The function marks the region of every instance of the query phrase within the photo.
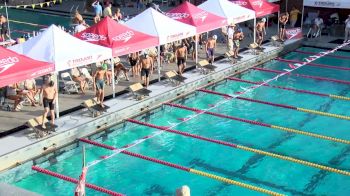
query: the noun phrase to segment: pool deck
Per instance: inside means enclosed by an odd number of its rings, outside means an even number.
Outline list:
[[[74,142],[77,138],[84,137],[103,131],[103,130],[119,123],[128,118],[150,110],[160,105],[165,102],[188,94],[199,88],[221,80],[233,74],[247,69],[255,65],[263,63],[280,55],[283,50],[293,50],[301,44],[295,43],[281,47],[275,47],[268,43],[265,47],[264,53],[259,55],[253,55],[248,51],[242,52],[243,59],[239,62],[233,65],[227,58],[218,61],[213,64],[218,67],[216,71],[205,75],[201,73],[196,69],[187,72],[183,75],[188,78],[185,83],[178,86],[173,86],[166,80],[153,84],[149,88],[152,92],[150,96],[140,101],[136,100],[130,92],[109,100],[104,103],[111,108],[106,113],[98,117],[94,118],[84,109],[68,114],[58,119],[56,132],[42,139],[37,139],[33,138],[32,131],[28,129],[2,138],[0,138],[0,171],[25,163],[33,159],[50,153],[70,143]]]

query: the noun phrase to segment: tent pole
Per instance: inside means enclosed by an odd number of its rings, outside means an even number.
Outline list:
[[[111,65],[112,75],[112,86],[113,94],[113,98],[115,98],[115,75],[114,64],[114,60],[112,57],[111,61]]]
[[[55,76],[56,80],[57,92],[57,96],[55,100],[55,102],[56,108],[55,106],[56,112],[56,118],[59,118],[59,104],[58,97],[59,87],[59,83],[58,72],[54,74],[57,76]]]
[[[277,35],[279,35],[279,30],[280,26],[279,28],[280,24],[280,20],[279,22],[280,15],[280,11],[278,11],[278,17],[277,30]]]
[[[254,19],[254,36],[253,34],[254,43],[256,43],[256,16]]]
[[[303,4],[302,10],[301,23],[301,32],[303,29],[303,25],[304,11],[304,6]]]
[[[199,38],[198,34],[196,34],[195,39],[195,56],[196,54],[195,59],[196,67],[197,69],[198,57],[198,40],[199,42],[198,38]]]
[[[269,15],[267,15],[266,18],[266,27],[264,28],[268,29],[269,27]]]
[[[6,0],[4,2],[6,12],[7,22],[9,38],[11,39],[11,35],[10,24],[9,20],[8,9],[7,5]],[[3,41],[5,41],[4,39]]]
[[[157,50],[158,54],[158,57],[157,55],[158,61],[157,59],[158,63],[158,80],[160,83],[161,79],[160,73],[161,75],[160,66],[160,60],[161,62],[160,53],[160,45],[158,45],[158,52]]]

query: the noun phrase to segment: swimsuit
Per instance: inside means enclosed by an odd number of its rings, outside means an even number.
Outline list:
[[[257,30],[257,36],[259,37],[263,37],[263,31],[261,30]]]
[[[130,57],[129,60],[131,67],[135,66],[137,64],[137,60],[133,59],[134,58]]]
[[[177,57],[177,64],[179,67],[182,63],[183,65],[187,62],[186,61],[184,57]]]
[[[53,102],[53,99],[49,99],[44,97],[43,100],[43,104],[44,108],[49,108],[50,110],[54,110],[54,106],[55,106]]]
[[[240,41],[239,40],[235,40],[233,41],[236,48],[238,48],[240,45]]]
[[[213,57],[214,55],[214,48],[207,48],[207,55],[208,59],[209,57]]]
[[[102,90],[104,88],[104,84],[105,84],[104,80],[98,79],[100,80],[96,80],[96,87],[98,90]]]
[[[280,26],[281,29],[285,29],[285,24],[281,23]]]
[[[149,77],[150,69],[148,68],[149,69],[143,68],[141,70],[141,76],[144,76]]]

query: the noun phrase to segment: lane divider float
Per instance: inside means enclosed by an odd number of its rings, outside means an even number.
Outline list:
[[[325,112],[314,110],[298,107],[282,104],[280,104],[264,101],[248,98],[242,97],[234,97],[237,99],[251,102],[258,103],[262,104],[269,105],[282,108],[294,110],[303,112],[313,114],[330,117],[347,120],[350,120],[350,116],[341,115],[332,113]],[[231,95],[208,90],[206,89],[200,89],[196,91],[206,92],[204,93],[206,93],[219,95],[225,97],[225,98],[232,97]]]
[[[350,81],[342,80],[335,79],[331,78],[322,77],[309,75],[299,74],[293,74],[289,72],[288,75],[297,76],[297,77],[310,78],[312,79],[325,81],[344,84],[350,85]],[[262,68],[257,67],[254,67],[249,69],[260,71],[274,73],[281,74],[286,72],[284,71],[275,70]]]
[[[172,107],[175,107],[191,111],[198,113],[203,113],[214,116],[222,118],[224,118],[241,122],[247,123],[264,127],[266,127],[279,130],[308,136],[312,137],[331,141],[340,143],[349,144],[350,144],[350,141],[348,140],[341,139],[328,136],[320,135],[321,134],[312,133],[300,130],[290,128],[274,125],[251,120],[247,119],[240,118],[222,114],[206,111],[201,110],[196,108],[192,108],[185,106],[177,104],[171,103],[167,103],[164,105],[168,105]]]
[[[305,65],[308,66],[312,66],[326,68],[338,70],[343,70],[350,71],[350,68],[346,67],[336,66],[327,65],[323,64],[312,63],[309,63]],[[290,60],[281,58],[276,58],[277,61],[289,63],[303,63],[303,61],[294,60]]]
[[[39,24],[26,22],[14,20],[10,19],[12,20],[9,20],[9,22],[18,23],[19,24],[23,24],[27,25],[40,27],[45,28],[49,27],[47,25],[43,25]]]
[[[230,77],[226,78],[229,80],[235,81],[252,84],[261,84],[264,86],[269,87],[276,88],[284,90],[293,91],[295,92],[308,94],[320,96],[333,98],[336,99],[345,100],[350,101],[350,97],[340,96],[338,95],[328,94],[317,92],[306,90],[292,88],[280,86],[265,84],[262,82],[257,82],[241,79],[239,78]]]
[[[152,124],[139,121],[132,119],[128,119],[128,121],[134,123],[145,126],[165,131],[165,132],[169,132],[184,136],[193,138],[205,141],[238,149],[251,152],[262,155],[269,156],[275,158],[292,162],[312,167],[322,170],[323,170],[340,174],[350,176],[350,172],[330,167],[311,162],[302,160],[295,158],[287,156],[269,152],[254,148],[228,142],[209,138],[176,130],[169,129],[168,127],[154,125]],[[201,110],[196,110],[199,111]]]
[[[252,190],[270,195],[279,196],[284,195],[282,194],[265,189],[255,186],[240,182],[226,178],[216,175],[186,167],[169,162],[157,159],[139,154],[125,150],[121,152],[121,153],[134,157],[163,165],[191,173],[199,175],[205,177],[213,179],[229,184],[235,185]],[[118,149],[115,147],[100,143],[86,139],[82,138],[78,139],[82,142],[97,146],[103,148],[114,151]]]
[[[33,165],[31,169],[41,173],[58,178],[62,180],[76,184],[80,182],[78,181],[80,180],[72,178],[68,176],[66,176],[62,174],[57,173],[46,169],[41,168],[37,166]],[[86,183],[85,186],[91,189],[93,189],[97,191],[101,192],[114,196],[123,196],[123,194],[119,193],[106,189],[105,188],[94,185],[95,184]]]
[[[331,57],[341,59],[346,59],[350,60],[350,57],[346,56],[337,55],[331,54],[327,54],[324,56]],[[299,50],[295,50],[294,52],[306,54],[312,54],[310,55],[317,54],[319,53],[315,52],[307,51]]]

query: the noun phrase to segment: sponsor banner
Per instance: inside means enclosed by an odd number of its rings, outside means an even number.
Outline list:
[[[133,39],[134,34],[135,35],[133,31],[129,30],[116,36],[112,37],[112,40],[118,42],[118,41],[122,41],[124,43],[128,42],[132,37]]]
[[[98,35],[98,34],[83,32],[85,33],[83,33],[79,36],[84,40],[91,42],[105,41],[108,38],[104,35]]]
[[[188,13],[166,13],[165,15],[169,17],[170,18],[174,19],[175,20],[179,20],[187,18],[190,16]]]
[[[180,32],[182,33],[179,33],[167,36],[166,41],[169,42],[177,41],[178,40],[189,37],[190,36],[190,32],[185,32],[187,33]]]
[[[254,7],[262,8],[264,4],[264,1],[262,0],[253,0],[255,1],[250,1],[251,6]],[[235,4],[240,6],[247,7],[248,5],[248,0],[231,0],[231,2],[235,3]]]
[[[202,20],[200,21],[204,22],[208,16],[208,12],[204,11],[197,13],[193,15],[193,19],[196,20]]]
[[[304,0],[304,6],[317,7],[334,8],[350,8],[350,1],[348,0]]]
[[[13,66],[20,61],[19,60],[17,57],[5,57],[7,58],[0,59],[0,74],[4,72]]]
[[[291,29],[286,29],[286,35],[287,39],[299,39],[303,38],[303,34],[302,33],[301,28],[293,28]]]

